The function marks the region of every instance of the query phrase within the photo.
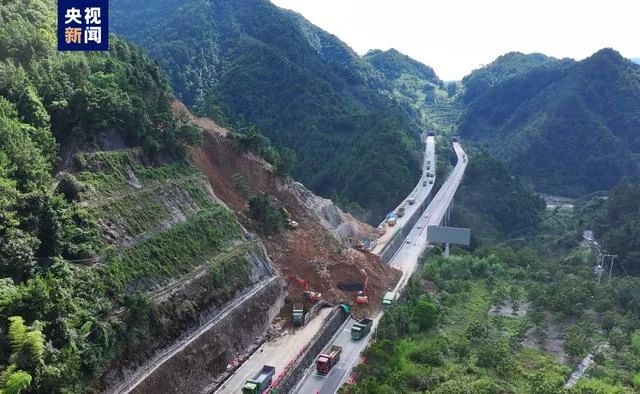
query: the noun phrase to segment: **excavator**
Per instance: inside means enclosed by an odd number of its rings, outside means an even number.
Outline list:
[[[359,304],[368,304],[368,295],[366,294],[368,282],[368,275],[367,275],[365,270],[363,268],[361,271],[365,276],[365,280],[363,288],[363,290],[357,292],[356,303]]]
[[[293,280],[297,281],[304,290],[303,294],[304,298],[316,302],[322,299],[322,294],[319,292],[311,291],[308,283],[302,278],[296,274],[289,274],[289,281]]]

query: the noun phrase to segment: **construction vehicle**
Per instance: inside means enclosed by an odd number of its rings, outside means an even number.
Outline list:
[[[407,199],[407,202],[411,205],[413,205],[415,202],[415,197],[411,197]]]
[[[351,329],[351,335],[352,339],[357,340],[364,338],[370,332],[373,322],[374,321],[370,319],[366,318],[358,322],[353,325]]]
[[[301,304],[297,303],[293,305],[292,316],[292,322],[294,326],[300,326],[304,325],[304,306]]]
[[[385,306],[392,305],[394,302],[396,298],[396,296],[395,292],[390,292],[392,291],[388,292],[387,292],[384,297],[382,302],[384,307]]]
[[[361,272],[365,275],[365,280],[363,288],[363,290],[357,292],[356,303],[359,304],[368,304],[368,295],[366,294],[368,282],[368,275],[367,275],[365,270],[361,268]]]
[[[339,362],[342,349],[342,346],[332,345],[329,350],[326,354],[320,354],[316,362],[316,369],[319,374],[325,375],[329,373],[333,366]]]
[[[264,365],[260,371],[251,379],[248,379],[242,389],[242,394],[259,394],[266,393],[268,388],[272,385],[272,378],[275,373],[275,367],[266,365]]]
[[[296,274],[290,274],[289,276],[289,280],[295,280],[303,287],[304,291],[303,295],[305,299],[308,299],[315,302],[319,301],[322,297],[322,294],[319,292],[311,291],[308,283],[302,278]]]
[[[284,207],[281,208],[281,209],[283,213],[284,213],[286,217],[286,221],[287,225],[291,228],[297,228],[299,224],[295,221],[291,219],[291,216],[287,209]]]

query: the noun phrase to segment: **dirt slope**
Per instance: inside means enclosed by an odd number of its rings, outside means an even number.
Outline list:
[[[377,229],[358,221],[338,208],[329,200],[318,197],[299,183],[278,176],[272,166],[263,160],[234,146],[227,137],[228,131],[209,119],[196,117],[187,110],[182,103],[175,101],[173,107],[175,113],[185,115],[205,132],[203,145],[191,149],[190,155],[192,160],[207,176],[215,194],[237,213],[242,224],[250,231],[256,232],[262,239],[271,258],[280,272],[285,277],[294,272],[309,282],[313,290],[321,292],[328,302],[347,302],[355,305],[355,290],[364,284],[365,271],[368,278],[370,305],[366,307],[356,307],[355,311],[363,315],[371,309],[378,309],[384,292],[393,287],[400,276],[399,272],[380,262],[377,256],[352,248],[360,241],[378,237]],[[277,198],[300,225],[295,229],[290,229],[274,236],[259,234],[256,225],[247,216],[248,202],[234,187],[233,174],[240,174],[246,179],[252,192],[266,192]],[[302,289],[295,281],[289,284],[289,295],[283,311],[289,311],[292,302],[302,300]]]

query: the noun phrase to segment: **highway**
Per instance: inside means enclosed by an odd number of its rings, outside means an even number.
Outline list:
[[[453,143],[453,147],[456,153],[458,160],[456,165],[443,185],[433,199],[423,214],[407,237],[404,245],[398,251],[390,262],[391,266],[402,271],[403,275],[396,288],[396,290],[403,288],[406,283],[418,264],[419,257],[427,246],[427,227],[430,225],[440,225],[447,211],[462,180],[468,161],[463,159],[464,151],[459,143]]]
[[[331,308],[323,308],[318,313],[308,324],[287,335],[278,337],[276,339],[266,342],[246,361],[235,372],[215,393],[240,393],[245,382],[262,368],[263,365],[270,365],[276,368],[274,379],[281,374],[287,365],[313,337],[320,328],[331,311]]]
[[[402,271],[402,276],[394,291],[402,290],[417,267],[421,255],[427,247],[426,233],[428,225],[439,225],[452,201],[464,174],[467,164],[464,151],[459,143],[454,143],[453,146],[458,159],[457,163],[445,182],[409,234],[405,242],[391,260],[389,265]],[[369,342],[370,336],[360,341],[353,341],[346,333],[346,328],[337,333],[327,347],[335,344],[343,347],[343,355],[339,363],[326,377],[318,375],[315,371],[315,365],[310,368],[295,390],[296,393],[305,394],[319,393],[324,394],[333,394],[348,378],[352,369],[359,363],[359,355]],[[377,325],[383,312],[374,317],[374,330]],[[349,329],[354,322],[349,318]],[[371,300],[376,303],[382,300]]]
[[[425,172],[430,172],[435,175],[435,137],[427,135],[424,158],[422,169],[422,174],[417,184],[409,195],[417,201],[413,204],[406,204],[405,209],[405,215],[398,218],[397,223],[393,226],[388,226],[384,220],[380,225],[386,230],[385,234],[378,238],[374,247],[370,252],[379,255],[387,244],[399,230],[403,228],[406,223],[420,205],[430,194],[433,187],[433,183],[429,184],[429,179],[435,182],[435,176],[432,178],[425,177]],[[406,198],[393,210],[395,211],[406,202]],[[424,180],[428,180],[426,186],[422,185]],[[429,163],[430,169],[427,171],[427,163]]]
[[[356,321],[350,318],[348,318],[336,334],[329,346],[326,347],[323,353],[327,351],[330,345],[340,345],[343,349],[338,364],[335,365],[327,375],[321,375],[316,372],[314,363],[308,371],[304,378],[293,391],[297,393],[313,394],[317,393],[322,394],[332,394],[336,392],[350,372],[353,366],[357,365],[360,353],[364,345],[369,342],[371,336],[371,332],[364,338],[358,341],[352,340],[350,332],[351,328]]]
[[[313,319],[304,328],[297,330],[295,334],[287,335],[265,343],[257,350],[251,358],[242,364],[232,377],[219,388],[215,393],[232,393],[239,392],[247,379],[259,370],[265,364],[276,366],[276,377],[281,373],[285,367],[311,339],[320,328],[330,309],[326,309]],[[387,231],[384,236],[377,240],[376,248],[379,252],[400,228],[401,229],[420,203],[430,195],[433,185],[428,183],[428,179],[424,175],[428,162],[430,162],[430,172],[435,173],[435,140],[434,136],[427,136],[425,147],[425,156],[423,161],[422,176],[410,195],[416,197],[416,203],[412,205],[406,205],[406,215],[399,219],[397,224],[392,227],[383,224]],[[354,349],[355,355],[359,354],[360,349]],[[427,180],[427,185],[423,186],[423,180]],[[354,322],[350,318],[345,324]],[[365,339],[359,342],[363,343],[369,342]],[[340,381],[338,381],[336,388],[339,387]],[[399,206],[404,204],[404,199]]]

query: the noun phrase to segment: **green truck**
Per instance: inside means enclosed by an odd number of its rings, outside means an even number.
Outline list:
[[[373,322],[374,321],[370,319],[366,318],[358,322],[353,325],[351,329],[351,337],[355,340],[359,340],[367,336],[371,329]]]
[[[272,379],[275,373],[275,367],[267,365],[264,365],[260,371],[251,379],[248,379],[242,389],[242,394],[261,394],[266,393],[268,388],[272,385]]]
[[[302,304],[295,304],[293,305],[292,316],[292,322],[294,326],[300,326],[304,325],[304,308]]]
[[[384,297],[382,302],[384,307],[385,306],[392,305],[394,302],[396,298],[396,296],[395,292],[387,292]]]

